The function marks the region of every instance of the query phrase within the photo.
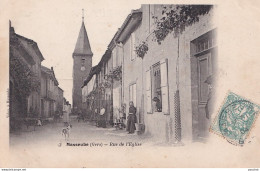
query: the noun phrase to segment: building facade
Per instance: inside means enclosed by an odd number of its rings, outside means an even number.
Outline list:
[[[122,82],[115,82],[115,86],[114,90],[118,90],[114,92],[120,95],[117,99],[113,99],[119,107],[120,111],[122,111],[122,106],[125,106],[126,111],[126,119],[128,115],[129,102],[132,101],[137,110],[137,119],[139,124],[143,123],[143,113],[144,109],[143,102],[143,97],[142,88],[143,84],[142,71],[142,62],[137,56],[135,52],[136,41],[137,37],[143,33],[136,34],[137,30],[140,30],[140,26],[142,23],[142,10],[138,9],[139,10],[132,10],[131,14],[129,14],[125,21],[119,30],[117,35],[115,39],[116,43],[117,51],[117,55],[115,64],[121,66],[122,70]]]
[[[145,128],[145,133],[151,135],[159,141],[165,141],[175,143],[191,141],[203,141],[207,139],[209,126],[211,119],[210,115],[206,110],[213,110],[208,108],[208,103],[212,89],[212,82],[207,81],[213,77],[215,73],[217,53],[217,43],[216,38],[217,26],[214,20],[214,7],[210,5],[202,6],[181,6],[187,9],[195,8],[197,9],[201,8],[207,11],[195,17],[197,19],[183,27],[179,34],[175,34],[174,28],[172,33],[166,35],[161,42],[156,40],[155,35],[158,30],[158,21],[162,21],[165,16],[163,11],[167,8],[174,9],[178,9],[176,5],[142,5],[140,9],[132,11],[127,17],[121,27],[115,35],[108,47],[111,51],[112,67],[110,72],[118,71],[112,77],[112,92],[113,116],[117,115],[118,111],[122,113],[123,105],[126,110],[126,119],[128,115],[129,102],[133,101],[134,105],[137,109],[137,132]],[[96,74],[96,82],[98,86],[102,82],[103,78],[102,72],[107,69],[107,65],[100,65],[100,70]],[[137,48],[141,46],[146,48],[144,55],[140,57]],[[88,87],[88,81],[84,83]]]
[[[40,89],[41,67],[41,63],[44,59],[38,47],[37,43],[32,40],[15,33],[14,29],[10,24],[10,114],[15,117],[37,117],[41,116]]]
[[[63,101],[64,93],[63,88],[62,90],[59,86],[58,88],[58,92],[57,105],[57,112],[58,110],[60,114],[61,113],[63,112]]]
[[[33,122],[39,118],[47,118],[52,120],[55,111],[59,111],[62,112],[63,108],[63,90],[57,86],[59,85],[54,72],[53,67],[50,69],[41,65],[41,63],[44,59],[42,55],[36,42],[32,40],[15,33],[15,31],[10,22],[10,33],[9,38],[10,42],[9,47],[9,70],[9,75],[10,77],[9,84],[10,124],[10,132],[21,128],[25,121]]]
[[[58,82],[55,76],[53,68],[50,69],[44,66],[42,66],[41,69],[42,73],[41,82],[41,103],[42,109],[41,107],[42,113],[42,117],[47,118],[51,118],[54,116],[56,109],[57,111],[58,99]]]
[[[9,74],[10,72],[9,83],[9,102],[10,118],[12,119],[16,117],[26,117],[27,115],[27,97],[31,94],[22,95],[25,93],[20,93],[18,92],[23,89],[19,86],[23,80],[19,80],[20,76],[17,74],[22,73],[28,71],[28,72],[32,72],[31,70],[32,66],[36,64],[32,56],[29,55],[24,47],[19,40],[16,33],[15,34],[14,28],[10,26],[10,31],[9,29],[10,34],[9,38],[10,42],[10,50],[9,48],[10,56],[10,69]],[[24,66],[24,71],[14,70],[18,66]],[[10,119],[10,123],[12,122]]]
[[[142,13],[142,20],[140,24],[135,25],[128,22],[130,32],[125,37],[125,41],[123,34],[128,29],[124,29],[116,41],[123,44],[124,53],[123,58],[123,87],[124,95],[123,102],[128,105],[129,101],[133,101],[136,105],[137,109],[138,122],[145,125],[146,132],[160,139],[173,142],[184,141],[202,141],[207,138],[210,118],[206,116],[205,109],[209,94],[209,85],[205,82],[207,78],[214,74],[215,63],[217,55],[216,51],[217,45],[215,40],[216,30],[216,26],[213,19],[214,8],[204,15],[199,16],[199,21],[187,27],[180,35],[176,37],[170,34],[159,44],[153,40],[153,33],[156,27],[154,16],[159,18],[162,17],[162,10],[164,9],[162,5],[143,5],[141,9]],[[149,49],[143,58],[138,58],[132,49],[144,41],[148,44]]]
[[[84,108],[86,112],[85,114],[87,119],[91,120],[92,121],[96,119],[96,115],[95,109],[97,108],[98,104],[97,94],[98,88],[97,90],[98,84],[97,74],[100,72],[100,66],[99,68],[97,64],[96,66],[92,67],[89,75],[84,82],[83,86],[82,87],[82,94],[83,110]]]
[[[112,111],[113,109],[112,116],[112,121],[114,124],[117,123],[120,118],[122,118],[122,100],[123,96],[122,91],[122,60],[123,50],[122,45],[116,43],[116,37],[117,37],[119,32],[117,32],[114,36],[109,45],[108,46],[108,47],[111,51],[111,64],[109,70],[110,80],[112,92],[112,102],[113,106]]]
[[[26,47],[27,51],[33,58],[35,62],[31,69],[35,76],[35,79],[37,79],[37,81],[40,81],[41,75],[41,63],[44,59],[41,53],[38,48],[37,43],[33,41],[22,36],[18,35],[18,38],[24,47]],[[28,108],[27,106],[28,115],[33,116],[41,116],[41,112],[40,107],[41,109],[40,102],[40,91],[33,91],[28,98]]]
[[[110,78],[110,74],[112,70],[112,65],[111,50],[108,49],[102,57],[99,63],[91,69],[89,76],[86,78],[82,87],[83,108],[90,114],[89,119],[93,120],[97,119],[95,114],[100,112],[101,108],[105,108],[106,112],[105,117],[106,125],[112,125],[113,115],[112,93],[112,79]]]

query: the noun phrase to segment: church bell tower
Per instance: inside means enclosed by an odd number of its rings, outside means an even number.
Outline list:
[[[83,84],[84,80],[89,74],[90,70],[92,66],[92,59],[93,53],[92,53],[89,41],[84,22],[84,15],[83,13],[82,19],[82,23],[74,51],[72,56],[73,58],[73,98],[73,108],[76,110],[81,109],[82,111],[82,91],[81,87]]]

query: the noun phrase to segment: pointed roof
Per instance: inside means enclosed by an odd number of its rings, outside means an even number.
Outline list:
[[[80,55],[93,55],[93,53],[92,53],[88,37],[85,26],[84,22],[82,22],[82,24],[79,34],[75,48],[73,55],[75,54]]]

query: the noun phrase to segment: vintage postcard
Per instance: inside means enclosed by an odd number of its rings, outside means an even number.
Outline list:
[[[258,117],[260,110],[260,59],[259,55],[260,35],[260,2],[241,0],[162,1],[154,0],[130,1],[122,0],[98,1],[82,0],[71,1],[63,0],[30,1],[32,0],[10,1],[0,0],[0,49],[1,121],[0,167],[5,168],[112,168],[116,167],[131,168],[156,168],[160,167],[187,168],[233,167],[260,168],[260,121]]]

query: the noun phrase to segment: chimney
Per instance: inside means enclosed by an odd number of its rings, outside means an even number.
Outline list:
[[[52,72],[53,71],[53,67],[51,67]]]
[[[9,34],[13,34],[15,31],[14,32],[14,27],[12,27],[12,24],[10,19],[9,22]]]

